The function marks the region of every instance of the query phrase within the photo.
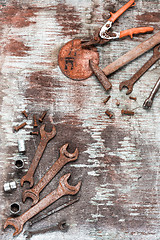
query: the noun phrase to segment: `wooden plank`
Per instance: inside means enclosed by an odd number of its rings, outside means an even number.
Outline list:
[[[38,116],[45,110],[49,110],[45,120],[47,130],[51,130],[51,124],[55,124],[57,131],[57,136],[50,142],[38,167],[35,176],[36,184],[58,157],[60,147],[68,141],[71,153],[77,146],[79,150],[79,157],[76,162],[66,165],[62,170],[43,191],[40,196],[42,198],[57,186],[59,178],[64,174],[69,172],[73,173],[69,183],[74,185],[82,178],[81,200],[71,207],[62,211],[35,225],[35,230],[66,218],[70,228],[67,233],[56,232],[38,236],[39,240],[55,238],[61,240],[80,239],[91,240],[95,239],[102,240],[121,239],[156,240],[160,239],[159,202],[159,149],[160,145],[159,124],[159,109],[160,101],[158,93],[150,111],[142,110],[142,104],[159,76],[159,61],[135,84],[132,96],[137,97],[137,101],[130,100],[125,94],[126,89],[119,93],[119,82],[129,79],[152,55],[152,50],[109,77],[114,87],[110,92],[111,98],[105,106],[103,101],[108,95],[103,89],[94,76],[84,81],[74,81],[64,76],[58,66],[58,53],[61,47],[68,41],[74,38],[85,38],[91,36],[97,28],[101,27],[109,17],[109,12],[117,10],[128,1],[103,0],[81,1],[75,0],[35,1],[20,1],[15,2],[2,0],[0,36],[1,55],[0,60],[1,75],[0,100],[1,122],[0,128],[1,134],[0,154],[1,158],[0,172],[1,188],[0,193],[1,201],[0,205],[1,209],[0,217],[2,226],[1,239],[12,239],[13,229],[9,227],[4,233],[3,226],[6,219],[10,215],[9,206],[13,201],[20,201],[23,213],[32,205],[29,199],[23,205],[21,201],[21,193],[29,186],[20,187],[20,179],[27,171],[39,142],[40,136],[29,136],[32,129],[32,117],[35,112]],[[159,0],[137,0],[136,5],[125,12],[114,24],[113,29],[117,31],[139,26],[153,26],[158,33],[160,19],[159,14],[160,4]],[[149,34],[135,36],[132,40],[128,38],[110,42],[105,46],[97,48],[100,55],[100,67],[104,67],[152,35]],[[26,144],[25,167],[21,173],[15,172],[14,161],[19,158],[17,146],[17,139],[25,138]],[[11,180],[15,179],[18,184],[17,190],[9,194],[5,194],[2,189],[4,182]],[[29,114],[28,125],[17,133],[13,133],[12,127],[24,121],[24,117],[21,113],[25,108]],[[135,110],[135,115],[131,117],[121,115],[121,108]],[[55,207],[69,199],[65,196],[48,209]],[[115,116],[112,120],[105,115],[106,109],[111,110]],[[22,233],[16,238],[22,240],[26,237]],[[120,102],[120,107],[116,105],[117,98]],[[23,229],[28,230],[27,223]]]

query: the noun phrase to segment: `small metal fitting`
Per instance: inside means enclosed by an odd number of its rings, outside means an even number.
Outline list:
[[[24,161],[20,159],[19,159],[15,161],[15,167],[19,170],[23,168],[24,166]]]
[[[38,135],[39,134],[38,130],[37,132],[30,132],[30,135]]]
[[[40,118],[39,117],[39,122],[42,122],[44,118],[47,113],[47,111],[44,111]]]
[[[5,192],[8,192],[16,189],[17,188],[16,183],[15,181],[10,181],[12,182],[6,182],[3,187]]]
[[[19,139],[18,142],[18,149],[19,153],[24,154],[25,154],[26,150],[25,146],[25,142],[24,139]]]
[[[36,116],[34,113],[33,118],[33,122],[34,128],[38,127]]]
[[[112,113],[108,110],[106,110],[105,113],[110,119],[113,118],[113,113]]]
[[[23,113],[22,114],[27,118],[28,118],[28,115],[25,110],[21,112]]]
[[[123,115],[127,115],[131,116],[134,115],[134,112],[129,110],[123,110],[122,108],[121,113]]]
[[[20,204],[17,202],[15,202],[10,205],[10,210],[11,214],[16,215],[20,212],[21,208],[20,209]]]
[[[26,125],[28,124],[25,122],[21,124],[19,126],[15,126],[13,127],[15,132],[16,131],[17,131],[22,128]]]
[[[129,96],[129,99],[136,101],[138,99],[135,97]]]

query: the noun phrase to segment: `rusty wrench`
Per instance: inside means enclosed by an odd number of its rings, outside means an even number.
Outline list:
[[[73,186],[69,185],[67,181],[71,174],[69,173],[60,178],[59,184],[57,188],[41,200],[39,202],[24,213],[21,215],[15,218],[10,217],[10,218],[7,219],[4,225],[4,229],[9,225],[13,226],[15,229],[16,230],[13,235],[14,236],[18,235],[23,229],[23,225],[31,218],[49,206],[60,198],[65,195],[75,195],[80,190],[81,182],[81,181],[75,186]]]
[[[160,59],[160,51],[159,53],[160,44],[155,47],[154,46],[153,55],[139,70],[139,71],[134,74],[130,80],[127,80],[120,83],[119,87],[120,91],[121,91],[123,87],[129,88],[128,89],[126,95],[127,93],[127,95],[131,93],[132,92],[134,83],[138,81],[138,80],[152,65]]]
[[[56,134],[56,130],[54,124],[51,132],[47,132],[44,130],[45,126],[45,124],[44,124],[40,127],[40,131],[41,139],[36,151],[35,155],[33,159],[29,169],[26,175],[21,178],[21,185],[22,187],[25,181],[26,181],[30,183],[30,187],[32,187],[34,183],[34,181],[33,176],[40,160],[42,156],[47,144]]]
[[[60,148],[60,156],[58,159],[46,173],[40,180],[32,189],[28,189],[23,192],[23,196],[22,199],[24,203],[27,197],[28,197],[32,198],[33,202],[32,205],[35,205],[39,200],[39,195],[40,193],[45,187],[54,177],[61,169],[64,165],[71,161],[75,161],[78,157],[78,149],[76,148],[75,152],[71,154],[66,150],[68,146],[68,143],[64,145]]]

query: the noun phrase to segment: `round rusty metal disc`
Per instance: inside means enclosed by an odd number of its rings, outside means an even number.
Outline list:
[[[63,46],[60,51],[59,54],[58,60],[61,71],[68,77],[75,80],[82,80],[86,79],[92,75],[93,73],[89,65],[89,60],[93,59],[92,60],[93,62],[98,65],[99,63],[99,54],[96,48],[95,47],[91,47],[87,49],[81,47],[81,41],[80,39],[76,39],[70,41]]]

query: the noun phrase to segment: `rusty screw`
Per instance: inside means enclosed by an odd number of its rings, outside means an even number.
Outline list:
[[[44,111],[40,118],[39,117],[39,122],[42,122],[44,118],[47,113],[47,111]]]
[[[106,110],[105,113],[108,117],[109,115],[110,120],[113,116],[113,114],[108,110]]]
[[[25,110],[21,112],[23,113],[22,114],[27,118],[28,118],[28,115]]]
[[[137,101],[136,100],[138,99],[135,97],[129,96],[129,99]]]
[[[129,110],[123,110],[122,108],[121,113],[123,115],[130,115],[128,116],[134,115],[134,112]]]
[[[28,124],[25,122],[19,125],[20,126],[15,126],[13,127],[15,131],[17,131],[22,128],[26,125]]]
[[[116,105],[119,106],[120,106],[120,104],[119,100],[116,100]]]
[[[37,132],[30,132],[30,135],[38,135],[39,134],[38,130]]]
[[[33,120],[34,128],[38,127],[36,116],[34,113],[33,118]]]
[[[110,95],[102,102],[105,104],[108,102],[111,97]]]

